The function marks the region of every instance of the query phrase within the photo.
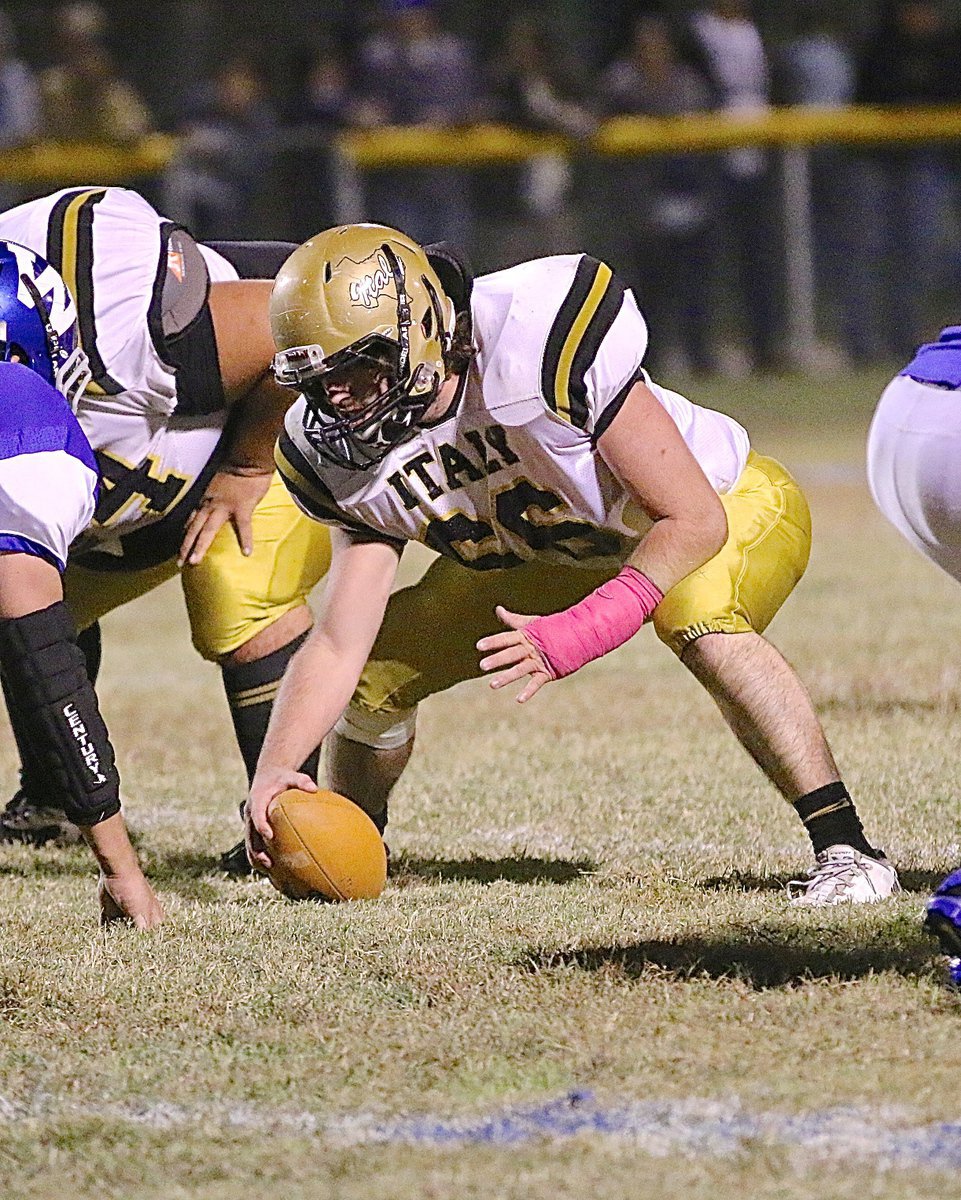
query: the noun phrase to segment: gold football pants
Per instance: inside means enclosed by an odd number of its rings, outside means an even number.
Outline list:
[[[290,611],[305,603],[309,592],[326,573],[330,563],[330,540],[327,528],[306,517],[296,506],[276,472],[267,492],[252,514],[253,552],[248,558],[241,553],[233,527],[229,523],[220,529],[201,563],[182,570],[181,579],[194,646],[206,660],[218,661]],[[142,571],[99,572],[69,564],[64,579],[65,600],[80,631],[115,609],[178,574],[175,558]]]
[[[475,642],[481,637],[501,630],[493,609],[498,603],[515,612],[536,614],[556,612],[576,603],[613,574],[532,562],[502,571],[475,572],[445,557],[434,562],[417,583],[392,595],[385,619],[341,730],[351,737],[351,729],[387,729],[391,713],[401,718],[425,697],[482,674]],[[680,656],[687,644],[707,633],[763,632],[801,577],[808,563],[811,541],[810,513],[802,491],[784,467],[774,460],[752,453],[734,489],[720,497],[728,519],[728,538],[718,554],[668,592],[652,616],[658,637]]]

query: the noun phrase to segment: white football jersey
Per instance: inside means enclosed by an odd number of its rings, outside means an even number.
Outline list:
[[[120,539],[161,519],[184,497],[209,465],[223,431],[227,413],[222,405],[210,412],[188,411],[178,390],[178,365],[171,357],[168,336],[177,326],[179,304],[185,326],[204,303],[211,280],[237,279],[237,271],[218,254],[197,244],[178,226],[161,216],[138,193],[118,187],[84,187],[64,190],[0,213],[0,238],[22,243],[48,259],[61,272],[76,302],[82,343],[94,376],[78,407],[77,418],[95,452],[102,477],[101,495],[94,521],[84,536],[80,550],[94,549],[121,558],[125,550]]]
[[[750,449],[747,433],[737,422],[652,383],[642,368],[648,331],[632,294],[603,263],[582,254],[535,260],[476,280],[471,300],[476,356],[449,414],[397,447],[375,468],[352,471],[333,466],[314,449],[304,432],[304,398],[289,411],[277,452],[278,465],[295,499],[309,515],[358,533],[398,541],[417,540],[473,569],[501,569],[535,558],[595,569],[622,563],[651,523],[598,453],[596,444],[637,381],[644,379],[667,410],[717,492],[729,491],[743,470]]]

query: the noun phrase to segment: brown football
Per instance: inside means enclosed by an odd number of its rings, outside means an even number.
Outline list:
[[[274,836],[267,849],[274,864],[268,874],[275,888],[292,899],[320,898],[337,901],[377,898],[385,886],[387,866],[385,846],[378,830],[368,815],[349,799],[330,791],[308,792],[292,789],[279,795],[269,809],[268,815]]]

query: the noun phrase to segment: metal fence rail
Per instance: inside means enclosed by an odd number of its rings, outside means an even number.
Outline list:
[[[311,149],[311,143],[333,155],[337,215],[342,222],[363,219],[363,174],[389,168],[450,166],[470,168],[529,161],[543,155],[592,155],[614,158],[761,147],[779,152],[789,355],[798,366],[812,363],[816,344],[810,153],[813,148],[828,146],[892,147],[961,141],[961,107],[877,108],[858,106],[838,109],[803,107],[776,108],[750,113],[709,113],[680,117],[616,117],[603,122],[592,137],[578,142],[557,135],[529,132],[492,123],[456,129],[387,127],[343,132],[333,143],[296,133],[277,142],[280,149]],[[132,147],[44,142],[0,152],[0,179],[28,187],[60,186],[76,182],[122,183],[162,173],[177,151],[177,138],[156,133]]]

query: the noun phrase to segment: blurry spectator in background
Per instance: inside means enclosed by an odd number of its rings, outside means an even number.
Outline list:
[[[861,208],[855,227],[859,290],[858,309],[863,322],[862,357],[904,358],[925,337],[927,310],[934,288],[943,281],[942,270],[947,257],[947,227],[952,185],[948,154],[938,145],[884,150],[858,155],[857,195]],[[961,39],[949,24],[943,5],[935,0],[892,0],[859,57],[856,99],[865,104],[923,104],[956,103],[961,99]]]
[[[284,196],[292,197],[293,207],[288,220],[287,236],[301,241],[339,222],[335,144],[339,133],[354,123],[363,123],[362,109],[352,93],[349,64],[343,50],[332,38],[316,45],[298,65],[292,98],[285,109],[285,141],[290,147],[284,157]]]
[[[59,54],[59,60],[40,75],[43,136],[60,141],[88,141],[127,144],[135,141],[150,131],[152,122],[148,109],[132,85],[120,76],[104,40],[107,32],[106,15],[100,5],[93,3],[71,3],[54,10],[53,21],[56,37],[51,39]]]
[[[577,141],[588,139],[597,129],[597,115],[588,96],[588,85],[581,60],[566,48],[542,12],[529,8],[515,15],[507,29],[491,80],[495,117],[508,125],[539,132],[562,134]],[[575,250],[581,241],[572,201],[574,170],[567,154],[541,154],[518,168],[501,171],[496,193],[489,196],[488,218],[504,222],[501,252],[505,262],[547,254]]]
[[[829,0],[807,0],[795,10],[793,34],[780,54],[781,96],[786,103],[818,106],[830,108],[842,107],[851,103],[855,86],[855,66],[851,50],[834,24],[833,10],[836,6]]]
[[[16,44],[15,32],[12,20],[6,13],[0,11],[0,147],[19,146],[35,137],[39,128],[40,111],[38,86],[33,74],[27,66],[15,56]]]
[[[30,69],[15,56],[16,42],[13,22],[7,14],[0,10],[0,150],[25,144],[37,135],[39,128],[40,112],[39,93],[36,81]],[[0,209],[6,209],[20,200],[19,188],[3,182],[0,186]]]
[[[164,207],[171,217],[188,226],[197,239],[235,239],[253,236],[258,230],[257,204],[260,186],[269,163],[270,141],[277,124],[264,79],[257,64],[246,54],[237,54],[218,68],[211,83],[201,88],[189,104],[187,117],[182,127],[180,145],[164,176]]]
[[[781,348],[779,344],[782,277],[779,258],[772,162],[765,151],[755,148],[741,148],[726,152],[720,157],[719,188],[722,210],[722,231],[726,244],[726,262],[745,321],[751,365],[763,369],[778,365]],[[689,50],[711,87],[715,107],[728,112],[759,113],[769,107],[770,90],[769,63],[759,30],[752,19],[749,0],[714,0],[689,18]]]
[[[840,342],[845,357],[855,360],[864,358],[863,325],[858,310],[857,258],[853,241],[855,223],[861,218],[854,203],[855,185],[850,152],[837,146],[816,147],[809,154],[815,277],[819,304]],[[853,103],[856,76],[853,52],[833,23],[834,6],[830,0],[807,0],[795,13],[793,33],[778,58],[778,99],[788,104],[837,109]]]
[[[467,123],[477,118],[478,80],[473,49],[465,39],[443,28],[430,0],[386,0],[382,27],[361,46],[360,83],[369,121],[374,123],[406,126],[433,125],[450,128]],[[469,180],[463,168],[426,167],[374,172],[369,180],[369,217],[403,230],[418,241],[449,240],[469,246],[473,227]]]
[[[630,226],[633,289],[651,332],[651,343],[663,357],[653,369],[679,368],[708,373],[713,365],[710,344],[710,299],[705,284],[711,262],[715,208],[712,192],[714,169],[706,155],[690,154],[633,159],[617,172],[620,218]],[[628,54],[612,62],[603,79],[603,93],[610,113],[673,116],[701,111],[711,107],[710,89],[701,74],[679,60],[669,23],[659,15],[644,15],[637,20]]]

